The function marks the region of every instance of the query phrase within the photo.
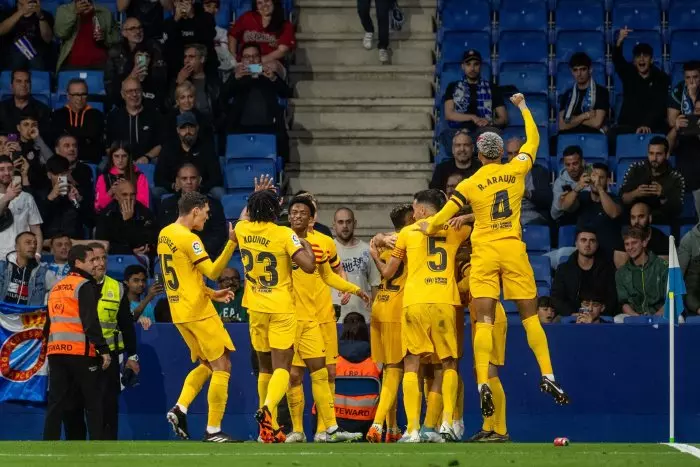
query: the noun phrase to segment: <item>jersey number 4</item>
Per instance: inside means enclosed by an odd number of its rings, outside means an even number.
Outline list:
[[[491,212],[491,216],[492,220],[496,220],[508,218],[512,215],[512,211],[510,206],[509,195],[507,190],[502,190],[495,193]]]
[[[254,284],[259,284],[265,287],[273,287],[278,284],[279,278],[277,270],[277,259],[273,254],[266,252],[260,252],[255,260],[258,263],[264,265],[264,270],[266,274],[255,278],[251,276],[254,265],[253,253],[246,249],[241,249],[241,255],[244,265],[246,280],[250,281]]]

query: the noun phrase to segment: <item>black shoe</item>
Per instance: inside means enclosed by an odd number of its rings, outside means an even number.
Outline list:
[[[495,411],[495,405],[494,407],[492,392],[487,384],[483,384],[480,392],[480,396],[481,412],[483,417],[487,418],[493,415]]]
[[[219,431],[215,433],[205,433],[203,440],[203,442],[214,443],[234,443],[241,442],[232,438],[227,434],[222,431]]]
[[[180,438],[186,440],[190,438],[188,431],[187,424],[187,419],[186,414],[182,412],[178,406],[176,405],[167,413],[166,417],[172,428],[175,434]]]
[[[542,376],[540,387],[541,392],[544,392],[549,394],[553,397],[556,404],[561,405],[566,405],[570,403],[570,400],[568,396],[557,382],[550,380],[547,376]]]
[[[510,442],[511,440],[509,435],[508,434],[502,435],[495,432],[491,432],[489,435],[480,440],[480,442],[487,443],[501,443]]]
[[[490,435],[494,433],[495,432],[489,431],[481,430],[475,434],[471,437],[466,440],[465,442],[480,442],[485,438],[489,437]]]

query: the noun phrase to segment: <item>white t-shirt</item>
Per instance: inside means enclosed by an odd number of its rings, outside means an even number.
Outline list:
[[[381,278],[380,274],[369,253],[369,246],[365,241],[358,240],[356,244],[352,246],[346,246],[335,240],[337,252],[347,276],[348,281],[358,286],[369,296],[371,296],[371,288],[376,287],[380,285]],[[357,312],[361,314],[365,317],[366,322],[369,322],[371,309],[358,296],[352,295],[347,305],[342,305],[340,317],[338,321],[342,322],[346,315],[352,312]],[[333,289],[333,304],[340,305],[342,293]]]
[[[33,197],[29,193],[21,192],[18,196],[9,203],[9,208],[13,216],[13,224],[0,233],[0,260],[5,260],[7,254],[15,250],[15,240],[17,235],[23,232],[29,231],[29,225],[39,225],[43,223],[41,216]],[[6,195],[2,194],[0,200]]]

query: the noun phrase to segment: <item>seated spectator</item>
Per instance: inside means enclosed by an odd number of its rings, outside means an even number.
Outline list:
[[[534,164],[526,176],[525,183],[525,192],[521,204],[521,210],[520,219],[521,225],[534,224],[548,224],[547,216],[552,204],[552,189],[550,186],[550,172],[544,167],[538,164]],[[511,138],[506,143],[505,147],[508,163],[520,153],[523,142],[520,138]]]
[[[625,174],[623,183],[620,189],[620,194],[625,205],[630,205],[641,200],[652,208],[652,215],[656,223],[663,224],[674,224],[681,215],[685,190],[685,182],[683,177],[678,171],[673,169],[668,161],[669,155],[669,144],[665,137],[655,137],[650,140],[648,147],[648,160],[636,162],[630,166]]]
[[[162,128],[164,141],[178,138],[177,125],[177,117],[183,113],[190,112],[194,114],[199,125],[199,138],[210,140],[213,146],[215,133],[214,126],[214,122],[206,116],[195,107],[195,99],[196,89],[190,81],[186,81],[181,84],[176,86],[174,95],[175,99],[174,108],[166,115],[164,124]]]
[[[633,49],[633,63],[627,62],[623,55],[623,42],[632,31],[626,27],[620,30],[617,42],[612,55],[615,70],[622,84],[623,92],[623,100],[615,132],[617,134],[634,133],[638,134],[659,133],[666,133],[668,128],[666,111],[668,98],[669,78],[667,74],[653,63],[653,48],[648,43],[637,43]]]
[[[88,90],[87,83],[82,79],[76,78],[70,80],[67,86],[68,101],[64,107],[53,111],[52,124],[55,133],[59,135],[66,133],[75,137],[78,143],[80,160],[90,163],[99,164],[102,160],[104,153],[103,137],[104,133],[104,116],[102,112],[88,105]]]
[[[553,184],[553,195],[550,213],[553,220],[563,224],[570,224],[575,222],[574,216],[567,215],[567,211],[562,208],[561,203],[563,197],[575,188],[582,190],[590,190],[588,184],[591,180],[585,181],[580,180],[584,174],[584,168],[585,164],[583,152],[580,146],[575,145],[566,147],[563,152],[562,160],[564,168],[560,172]]]
[[[698,154],[700,154],[700,132],[689,128],[689,119],[687,115],[679,114],[675,120],[675,124],[668,133],[668,137],[669,145],[676,158],[676,166],[685,181],[685,188],[686,192],[692,192],[697,216],[700,217],[700,170],[698,170]],[[693,114],[694,120],[700,119],[700,100],[696,100],[693,109]]]
[[[615,268],[609,256],[600,252],[597,236],[594,230],[582,228],[577,231],[576,238],[576,249],[565,263],[559,264],[555,274],[551,294],[553,305],[560,316],[578,316],[584,300],[591,297],[582,296],[584,291],[602,300],[605,307],[612,313],[616,308]]]
[[[113,143],[108,152],[108,163],[103,173],[98,176],[95,191],[96,191],[94,208],[97,213],[101,212],[113,201],[114,193],[120,183],[127,181],[136,187],[136,201],[146,208],[150,208],[150,191],[147,178],[136,166],[133,161],[132,152],[131,148],[128,143],[122,141]]]
[[[50,118],[51,112],[48,106],[36,99],[31,95],[32,91],[31,76],[30,72],[25,69],[18,69],[11,72],[11,84],[12,96],[0,102],[0,130],[11,134],[16,131],[15,126],[22,114],[28,113],[36,116],[39,127],[42,131],[48,132],[50,129]]]
[[[86,164],[82,162],[78,159],[78,149],[77,140],[74,136],[67,134],[63,134],[56,140],[55,149],[55,154],[68,160],[70,173],[69,178],[69,182],[76,187],[83,199],[81,205],[87,210],[83,212],[84,220],[90,227],[94,225],[94,221],[92,213],[94,204],[94,191],[95,183],[91,168]]]
[[[217,71],[207,71],[206,64],[208,58],[206,46],[198,44],[190,44],[185,47],[183,60],[184,64],[182,68],[178,73],[173,86],[173,95],[176,86],[188,81],[194,85],[195,91],[195,98],[194,107],[198,109],[205,117],[214,123],[215,128],[219,128],[223,124],[221,120],[223,117],[223,108],[226,98]]]
[[[669,251],[669,237],[659,229],[653,226],[653,217],[651,213],[651,209],[645,202],[636,202],[630,209],[630,225],[643,228],[649,233],[647,249],[660,257],[668,261]]]
[[[70,184],[69,180],[70,168],[68,161],[64,158],[59,156],[53,156],[47,161],[46,168],[52,186],[46,198],[39,198],[39,207],[43,221],[42,230],[45,238],[52,238],[59,233],[64,233],[75,239],[83,239],[85,222],[82,215],[85,210],[81,208],[83,199],[76,186]]]
[[[89,0],[73,0],[73,2],[65,4],[59,6],[56,13],[55,34],[62,41],[56,69],[103,69],[107,61],[108,55],[108,49],[119,41],[119,34],[112,16],[111,12],[107,6],[96,4]]]
[[[452,140],[452,153],[453,157],[441,163],[436,166],[429,187],[433,189],[445,190],[448,176],[455,173],[461,174],[463,178],[470,178],[481,166],[481,162],[474,156],[474,145],[472,139],[466,130],[463,129],[456,132]]]
[[[179,217],[178,203],[183,193],[200,192],[201,179],[197,167],[191,163],[186,163],[178,170],[174,185],[175,195],[163,199],[159,208],[157,222],[159,230],[174,222]],[[208,195],[209,207],[209,218],[202,231],[193,230],[200,238],[211,258],[216,258],[223,249],[228,238],[228,231],[223,207],[220,201]]]
[[[214,17],[204,11],[199,3],[195,3],[194,0],[175,0],[173,4],[173,16],[164,20],[164,43],[163,48],[165,55],[170,77],[175,77],[183,67],[184,51],[187,45],[197,43],[205,47],[210,58],[206,65],[209,71],[216,73],[219,65],[217,56],[214,47],[214,38],[216,33]]]
[[[679,83],[672,89],[668,103],[667,114],[668,125],[673,127],[679,115],[692,115],[698,98],[698,93],[700,86],[700,61],[693,61],[683,64],[684,81]]]
[[[601,296],[598,292],[591,290],[584,290],[580,292],[581,302],[579,312],[576,317],[576,324],[600,324],[601,322],[600,317],[606,313],[605,297]]]
[[[615,316],[615,322],[623,322],[626,316],[652,315],[663,316],[666,293],[668,269],[668,263],[651,252],[647,250],[648,235],[644,228],[631,226],[623,229],[624,246],[629,259],[616,273],[615,278],[618,300],[622,308],[622,315]]]
[[[164,14],[166,10],[171,11],[173,4],[172,0],[118,0],[117,5],[118,11],[126,13],[127,21],[132,18],[138,21],[146,37],[155,41],[161,40],[163,35],[163,26]]]
[[[17,122],[16,128],[19,140],[20,151],[13,154],[15,167],[19,169],[21,173],[24,170],[27,176],[27,180],[23,180],[23,186],[30,186],[34,193],[40,190],[48,187],[48,181],[46,177],[46,173],[43,165],[53,154],[41,135],[39,130],[37,117],[28,111],[23,111]]]
[[[245,323],[248,322],[248,316],[247,309],[242,306],[243,289],[241,283],[240,273],[235,268],[225,268],[222,272],[217,281],[218,290],[228,289],[235,293],[235,298],[228,303],[216,302],[215,307],[223,322],[241,322]]]
[[[44,305],[48,290],[45,281],[47,269],[46,265],[38,262],[38,244],[37,237],[31,232],[23,232],[18,234],[14,242],[14,251],[8,254],[4,259],[0,260],[0,296],[5,303],[36,306]]]
[[[200,192],[209,194],[218,199],[222,198],[225,193],[219,160],[210,141],[199,139],[199,125],[193,113],[185,112],[177,117],[178,138],[175,140],[167,139],[155,168],[155,188],[153,192],[158,197],[165,193],[173,192],[174,183],[177,173],[177,168],[188,162],[196,166],[202,178]]]
[[[16,0],[13,10],[3,10],[0,19],[0,37],[3,45],[0,50],[4,58],[3,62],[6,69],[30,68],[37,70],[49,70],[52,63],[52,48],[54,19],[52,15],[41,8],[41,0]]]
[[[456,192],[456,186],[465,178],[459,173],[454,173],[448,176],[445,188],[445,193],[448,199]]]
[[[122,37],[121,41],[110,48],[108,61],[105,68],[104,83],[107,95],[105,108],[110,109],[114,106],[121,106],[123,96],[120,95],[122,88],[122,82],[128,77],[135,78],[140,82],[143,93],[143,98],[155,108],[162,107],[168,85],[167,80],[167,68],[160,45],[155,41],[144,37],[144,29],[140,21],[134,17],[128,17],[122,25],[121,33]],[[159,3],[147,1],[146,4],[153,5]]]
[[[262,64],[262,73],[252,72],[250,66],[261,64],[261,48],[255,44],[243,44],[241,59],[235,69],[235,74],[229,85],[230,98],[234,101],[228,111],[227,122],[228,133],[251,133],[274,134],[276,138],[277,154],[287,160],[289,153],[289,144],[284,115],[284,110],[279,103],[279,98],[286,98],[290,96],[290,89],[284,80],[267,64]]]
[[[153,255],[158,233],[152,213],[144,206],[136,201],[135,188],[131,182],[124,180],[115,187],[114,199],[102,213],[98,215],[95,235],[96,239],[110,241],[110,254],[116,254]]]
[[[294,28],[290,21],[286,20],[284,9],[280,0],[251,0],[251,9],[239,17],[230,28],[228,45],[230,53],[235,56],[240,63],[242,59],[243,51],[242,45],[256,44],[261,54],[261,63],[267,65],[276,73],[282,77],[287,74],[283,63],[296,46],[296,42]]]
[[[226,29],[216,25],[216,33],[214,41],[214,45],[219,61],[219,68],[218,70],[221,82],[225,83],[229,78],[236,64],[236,59],[229,49],[228,32]],[[220,0],[203,0],[203,10],[215,17],[218,13],[220,8]]]
[[[592,78],[591,68],[592,64],[590,57],[583,52],[578,52],[572,55],[569,64],[575,83],[573,87],[560,96],[559,107],[558,126],[560,134],[569,133],[597,133],[606,131],[607,117],[610,105],[609,93],[603,84],[596,83]]]
[[[24,232],[31,231],[36,237],[38,245],[43,245],[43,236],[41,230],[42,218],[33,197],[29,193],[22,191],[22,186],[19,180],[13,180],[13,174],[14,166],[10,158],[6,156],[0,156],[0,213],[0,260],[4,259],[14,249],[14,245],[17,235]]]
[[[687,312],[691,315],[700,315],[700,224],[697,224],[681,239],[678,254],[679,264],[683,273],[686,286],[685,304]]]
[[[549,324],[559,322],[560,318],[556,314],[552,299],[548,296],[540,296],[537,301],[537,311],[539,319],[542,324]]]
[[[145,164],[152,163],[160,154],[162,143],[161,123],[162,115],[153,108],[144,105],[142,93],[141,84],[136,78],[129,77],[122,82],[122,96],[126,104],[123,108],[115,108],[107,117],[107,142],[111,145],[121,142],[129,144],[132,149],[135,163]]]
[[[155,301],[154,300],[157,296],[164,293],[163,284],[155,282],[148,288],[148,292],[144,297],[144,292],[146,288],[148,275],[146,270],[143,266],[137,265],[128,265],[124,271],[124,283],[128,300],[130,304],[130,308],[134,321],[138,321],[142,326],[144,330],[148,330],[152,323],[156,322],[154,310]]]
[[[65,278],[70,270],[70,266],[68,262],[68,257],[72,242],[70,236],[64,233],[56,233],[50,240],[50,251],[53,261],[46,263],[46,275],[45,282],[47,293],[51,290],[56,283]]]

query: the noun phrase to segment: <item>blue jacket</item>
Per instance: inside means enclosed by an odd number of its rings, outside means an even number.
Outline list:
[[[29,290],[28,305],[33,306],[40,306],[46,303],[47,292],[45,278],[46,278],[47,266],[45,263],[40,263],[31,271],[29,281]],[[4,300],[8,290],[12,275],[12,269],[10,263],[15,264],[15,259],[16,255],[14,252],[7,255],[6,260],[0,262],[0,301]]]

